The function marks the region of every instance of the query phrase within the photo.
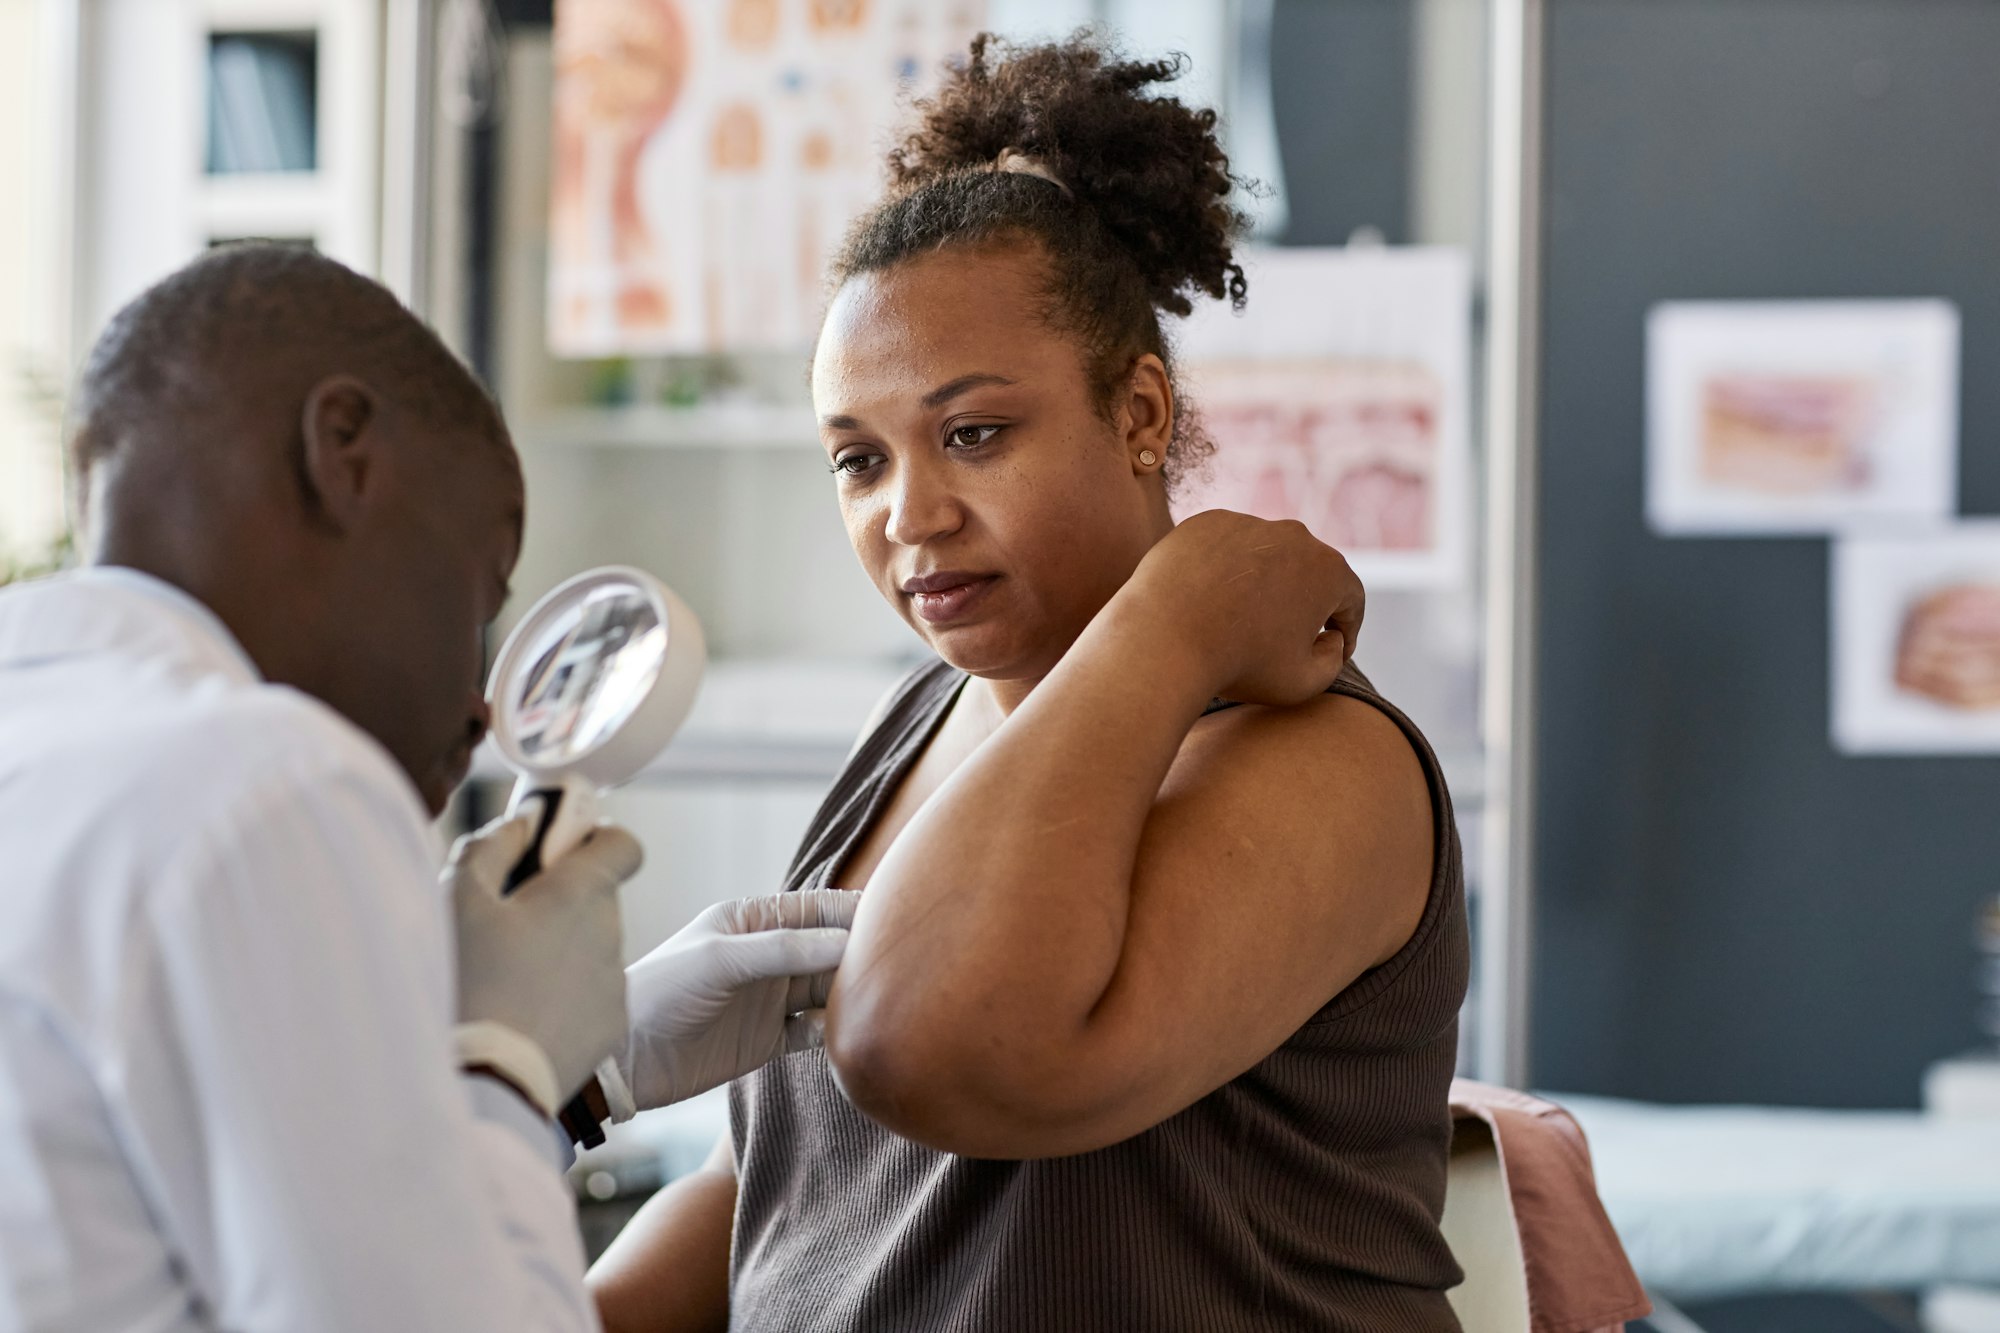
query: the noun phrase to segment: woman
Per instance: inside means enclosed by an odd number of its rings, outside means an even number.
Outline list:
[[[649,1205],[592,1275],[608,1328],[1123,1330],[1455,1329],[1443,1292],[1459,1275],[1437,1229],[1448,1147],[1447,1091],[1468,961],[1458,847],[1439,766],[1416,730],[1342,662],[1359,596],[1343,561],[1294,526],[1215,512],[1173,526],[1167,492],[1202,444],[1176,388],[1159,314],[1187,314],[1190,294],[1244,296],[1213,114],[1144,93],[1175,65],[1120,63],[1085,41],[997,54],[983,38],[891,160],[894,192],[850,237],[812,366],[813,397],[850,538],[869,577],[940,656],[891,695],[810,830],[786,886],[866,889],[818,1051],[774,1064],[732,1088],[733,1148]]]

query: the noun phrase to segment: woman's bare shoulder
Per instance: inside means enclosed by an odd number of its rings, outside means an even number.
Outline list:
[[[1429,783],[1415,745],[1395,719],[1375,704],[1351,694],[1330,692],[1288,709],[1246,705],[1219,710],[1202,718],[1190,731],[1162,792],[1163,798],[1180,788],[1222,796],[1240,788],[1364,802],[1386,814],[1400,810],[1417,817],[1426,829],[1432,816]]]
[[[1238,707],[1208,715],[1193,729],[1156,803],[1141,850],[1142,873],[1184,885],[1192,905],[1202,881],[1236,912],[1255,900],[1279,916],[1332,895],[1344,904],[1327,922],[1328,929],[1355,930],[1378,941],[1366,962],[1376,962],[1399,949],[1421,918],[1435,868],[1436,820],[1424,767],[1411,741],[1393,718],[1361,697],[1329,693],[1290,709]]]

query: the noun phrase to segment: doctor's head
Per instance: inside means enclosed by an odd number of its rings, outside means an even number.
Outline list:
[[[1169,489],[1208,447],[1177,393],[1164,317],[1185,315],[1200,296],[1241,300],[1245,283],[1231,251],[1245,220],[1227,201],[1232,185],[1210,113],[1149,91],[1179,73],[1178,61],[1124,62],[1088,40],[1010,50],[983,36],[923,111],[922,124],[890,155],[891,195],[849,233],[811,368],[814,405],[850,539],[877,589],[946,660],[994,679],[1035,679],[1047,671],[1170,526]]]
[[[77,389],[68,448],[81,537],[89,561],[135,567],[182,587],[216,611],[268,679],[319,697],[376,738],[408,774],[433,813],[442,810],[485,726],[480,629],[498,613],[521,540],[524,489],[514,449],[492,401],[441,342],[380,285],[302,247],[259,244],[218,248],[152,287],[117,314],[91,351]]]

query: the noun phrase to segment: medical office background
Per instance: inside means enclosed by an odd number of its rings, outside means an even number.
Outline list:
[[[1940,744],[1859,744],[1839,717],[1842,637],[1867,566],[1933,546],[1963,553],[1964,583],[2000,597],[2000,553],[1980,518],[2000,509],[2000,4],[1954,0],[962,0],[925,20],[1032,37],[1098,21],[1138,52],[1187,51],[1186,93],[1219,106],[1237,169],[1262,180],[1256,242],[1331,273],[1412,260],[1459,273],[1461,465],[1442,570],[1372,586],[1361,663],[1424,727],[1445,759],[1472,871],[1477,970],[1464,1026],[1463,1069],[1493,1081],[1651,1106],[1747,1106],[2000,1115],[1991,1057],[2000,1044],[2000,690],[1953,698]],[[862,579],[841,533],[793,346],[715,325],[671,350],[599,336],[550,307],[562,160],[549,0],[0,0],[0,577],[24,577],[69,559],[58,443],[62,396],[84,348],[123,300],[209,244],[250,236],[309,243],[387,281],[484,375],[506,409],[529,475],[530,525],[513,614],[570,572],[615,561],[659,573],[701,614],[715,659],[688,731],[611,809],[647,841],[649,864],[624,899],[635,957],[716,899],[769,890],[876,696],[916,659],[917,643]],[[1873,520],[1693,521],[1662,497],[1674,339],[1772,317],[1775,340],[1816,347],[1846,312],[1862,345],[1905,316],[1921,326],[1940,493]],[[1843,1298],[1838,1305],[1741,1305],[1712,1327],[1896,1328],[1897,1309]],[[1944,639],[1949,669],[2000,678],[2000,617],[1972,609]],[[1788,411],[1838,422],[1854,394],[1800,371]],[[504,792],[490,769],[458,817],[492,809]],[[1588,1116],[1620,1227],[1615,1163]],[[782,23],[807,0],[741,5]],[[2000,1186],[1981,1215],[2000,1238]]]

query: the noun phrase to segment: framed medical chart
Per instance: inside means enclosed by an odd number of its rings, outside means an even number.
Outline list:
[[[1174,504],[1179,516],[1217,507],[1304,522],[1319,538],[1341,549],[1364,580],[1376,588],[1455,585],[1466,577],[1470,547],[1469,476],[1470,266],[1462,252],[1443,248],[1260,248],[1244,256],[1250,296],[1242,313],[1205,300],[1175,336],[1185,389],[1216,449],[1207,475],[1188,478]]]
[[[1668,535],[1798,534],[1835,531],[1887,518],[1944,518],[1954,510],[1956,496],[1959,321],[1955,305],[1938,299],[1911,301],[1669,302],[1653,306],[1647,322],[1647,516],[1654,531]]]
[[[816,330],[826,265],[852,219],[881,197],[884,155],[909,98],[922,95],[950,57],[961,56],[985,19],[982,0],[559,0],[555,8],[555,92],[548,342],[563,357],[804,348]]]
[[[1846,537],[1834,543],[1832,566],[1832,734],[1838,749],[1847,754],[2000,754],[2000,520],[1969,520],[1926,531]]]

